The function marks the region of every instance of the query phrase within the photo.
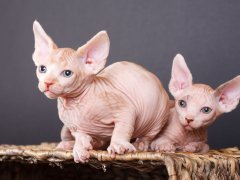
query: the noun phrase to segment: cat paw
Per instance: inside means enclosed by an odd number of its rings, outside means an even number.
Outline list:
[[[107,149],[108,153],[111,154],[112,157],[115,157],[115,154],[123,154],[127,152],[135,152],[136,150],[136,149],[131,143],[127,142],[120,142],[122,143],[118,142],[120,143],[111,143],[109,147]]]
[[[92,150],[93,149],[93,145],[92,147],[90,140],[87,140],[87,138],[82,138],[81,141],[81,143],[77,143],[76,145],[76,142],[73,148],[73,153],[74,161],[77,163],[84,163],[89,161],[90,155],[89,150]]]
[[[87,149],[76,147],[73,148],[73,153],[74,161],[77,163],[84,163],[89,161],[90,155],[89,151]]]
[[[182,151],[185,152],[198,152],[198,149],[195,143],[190,143],[185,146],[183,146]]]
[[[176,146],[174,144],[168,143],[152,143],[151,145],[151,149],[157,152],[175,152],[176,150]]]
[[[141,151],[146,151],[144,152],[148,151],[150,144],[150,142],[149,141],[137,140],[137,141],[133,143],[134,147],[138,150]]]
[[[62,141],[57,145],[56,149],[63,150],[72,150],[74,146],[75,141]]]

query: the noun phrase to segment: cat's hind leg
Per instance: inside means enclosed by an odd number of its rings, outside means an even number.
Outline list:
[[[69,129],[64,125],[61,131],[61,142],[58,144],[56,148],[59,149],[68,150],[72,150],[75,142],[75,140],[71,133]]]

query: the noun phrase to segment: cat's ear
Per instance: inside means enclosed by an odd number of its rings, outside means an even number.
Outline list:
[[[95,74],[97,73],[104,68],[109,52],[110,45],[110,41],[108,35],[106,31],[101,31],[98,33],[84,45],[83,46],[78,48],[77,53],[80,55],[81,59],[85,65],[86,68],[89,73]]]
[[[177,54],[174,59],[173,61],[171,78],[170,81],[169,85],[169,89],[172,95],[175,97],[182,93],[183,90],[192,86],[192,76],[190,71],[188,68],[183,56],[181,54]]]
[[[33,56],[33,59],[35,59],[34,57],[39,56],[45,56],[49,54],[53,49],[57,48],[56,44],[53,41],[46,33],[42,27],[39,23],[39,22],[35,20],[33,24],[33,28],[35,43],[35,50]]]
[[[240,95],[240,75],[233,79],[219,86],[215,91],[215,96],[217,99],[218,104],[219,102],[219,110],[222,114],[223,113],[229,112],[236,108],[239,103]]]

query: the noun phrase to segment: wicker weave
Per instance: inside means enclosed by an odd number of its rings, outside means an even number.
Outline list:
[[[106,151],[90,151],[91,157],[90,161],[87,164],[95,168],[92,172],[97,170],[103,172],[107,172],[112,170],[112,167],[116,169],[134,170],[142,175],[154,173],[154,177],[165,177],[169,176],[169,179],[239,179],[240,175],[239,167],[240,157],[240,152],[238,148],[226,148],[228,149],[216,150],[211,150],[208,154],[186,153],[165,153],[143,152],[131,153],[123,155],[117,155],[113,160]],[[42,164],[54,166],[59,166],[58,169],[63,169],[71,164],[77,166],[73,161],[72,151],[65,151],[55,150],[56,143],[43,143],[40,145],[23,146],[7,145],[0,145],[0,159],[2,165],[6,165],[10,163],[20,164],[29,166],[29,164],[37,165],[41,166]]]

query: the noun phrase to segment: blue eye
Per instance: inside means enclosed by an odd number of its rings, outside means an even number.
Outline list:
[[[39,72],[42,73],[46,73],[47,72],[47,68],[45,66],[41,65],[39,68]]]
[[[178,103],[180,107],[185,108],[187,106],[187,102],[183,100],[179,100]]]
[[[70,70],[64,70],[63,72],[63,76],[65,77],[69,77],[74,73]]]
[[[201,110],[202,113],[207,114],[211,112],[213,110],[209,107],[203,107]]]

